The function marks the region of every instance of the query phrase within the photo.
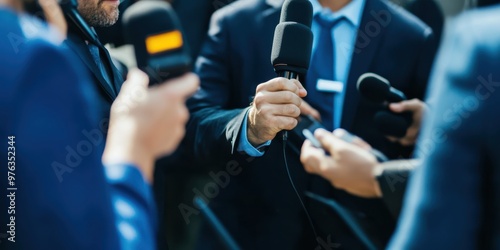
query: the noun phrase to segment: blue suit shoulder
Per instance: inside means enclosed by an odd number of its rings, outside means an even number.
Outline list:
[[[500,5],[473,10],[458,16],[453,22],[450,32],[454,39],[462,41],[467,47],[472,48],[489,50],[493,52],[497,53],[500,48],[500,32],[492,32],[492,28],[497,26],[500,21]]]
[[[17,136],[17,153],[30,157],[19,158],[16,175],[19,185],[23,187],[15,201],[20,204],[19,212],[24,216],[17,226],[19,237],[31,236],[30,241],[23,241],[18,244],[18,248],[35,248],[44,249],[73,248],[116,249],[118,242],[114,224],[113,212],[110,202],[108,188],[99,159],[102,152],[102,143],[93,144],[87,141],[82,131],[95,129],[89,98],[92,94],[86,83],[87,76],[79,62],[67,49],[38,38],[25,40],[19,53],[23,55],[22,61],[16,65],[20,70],[12,73],[14,81],[6,82],[9,86],[9,100],[2,100],[8,103],[1,107],[9,121],[2,126],[2,130]],[[102,237],[104,242],[88,242],[89,237]],[[87,145],[84,152],[79,149],[83,142]],[[92,180],[92,185],[88,185],[88,180]],[[74,171],[78,173],[69,174]]]
[[[255,11],[261,10],[267,6],[271,6],[266,3],[266,0],[247,0],[243,1],[236,1],[229,4],[219,9],[213,13],[213,18],[236,17],[241,18],[241,15],[245,16],[252,15],[255,17]]]
[[[281,5],[280,0],[246,0],[244,1],[236,1],[214,12],[211,20],[216,23],[218,22],[225,21],[233,27],[236,27],[235,31],[239,31],[245,27],[254,26],[257,22],[256,21],[257,15],[266,14],[262,12],[268,11],[273,12],[279,9]]]
[[[500,33],[496,32],[492,32],[492,27],[496,27],[500,21],[500,7],[489,7],[470,11],[459,16],[453,20],[446,32],[444,42],[445,46],[441,47],[440,58],[445,58],[436,64],[434,71],[434,76],[440,76],[439,72],[446,71],[455,79],[466,79],[468,80],[454,81],[452,83],[454,87],[471,89],[476,87],[477,79],[479,76],[486,77],[493,75],[498,75],[498,61],[500,57]],[[439,85],[435,83],[434,91],[438,91]],[[442,82],[446,79],[436,79],[435,82]],[[440,97],[431,95],[430,98],[435,99]]]
[[[431,28],[418,18],[400,6],[388,1],[379,1],[384,5],[385,5],[391,15],[391,20],[388,25],[392,25],[397,28],[405,30],[404,34],[412,36],[416,36],[413,38],[420,38],[424,37],[424,38],[429,36],[433,33]]]

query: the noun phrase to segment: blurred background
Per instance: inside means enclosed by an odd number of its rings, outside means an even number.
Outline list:
[[[155,192],[165,198],[157,201],[162,211],[162,220],[159,224],[166,227],[161,229],[163,241],[167,238],[170,249],[183,250],[194,249],[197,236],[199,233],[202,217],[198,215],[190,216],[188,224],[184,219],[179,209],[179,204],[186,204],[191,205],[196,190],[203,190],[205,184],[212,180],[207,174],[212,170],[199,166],[194,166],[190,163],[175,161],[175,156],[161,160],[158,164],[156,178],[163,178],[159,181],[155,181]],[[237,0],[169,0],[180,19],[194,63],[206,35],[211,15],[216,11]],[[468,9],[478,6],[487,5],[495,2],[495,0],[391,0],[396,4],[406,8],[433,28],[435,33],[444,33],[447,23],[455,16]],[[121,21],[109,28],[101,28],[97,30],[101,40],[105,43],[111,54],[119,63],[129,68],[135,66],[135,61],[132,45],[124,45],[121,27]],[[122,13],[128,7],[133,4],[136,0],[124,0],[120,7]],[[436,10],[429,11],[428,4],[438,5]],[[160,247],[164,249],[165,245],[160,238]],[[437,30],[444,23],[442,30]]]

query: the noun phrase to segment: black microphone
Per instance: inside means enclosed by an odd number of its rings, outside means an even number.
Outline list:
[[[312,47],[312,32],[307,26],[294,22],[284,22],[277,25],[275,32],[271,57],[271,61],[278,76],[290,79],[299,79],[299,76],[304,76],[309,67]]]
[[[357,88],[361,95],[367,99],[373,102],[378,103],[388,103],[399,102],[403,101],[407,99],[403,92],[391,87],[390,82],[386,79],[376,74],[372,73],[365,73],[359,77],[357,84]]]
[[[393,112],[389,111],[380,111],[375,113],[374,120],[375,125],[379,131],[386,135],[390,135],[399,138],[404,137],[408,128],[411,124],[411,117],[405,114],[405,115],[394,114]]]
[[[412,121],[411,112],[406,112],[397,114],[389,110],[388,106],[390,103],[401,102],[407,99],[403,92],[391,87],[390,82],[386,79],[374,73],[365,73],[359,77],[357,84],[357,88],[360,94],[366,99],[374,103],[384,106],[384,110],[375,113],[374,122],[379,131],[386,135],[388,135],[400,138],[404,136],[409,126],[411,125]]]
[[[139,1],[128,8],[123,15],[124,36],[127,43],[134,45],[137,66],[148,74],[152,84],[159,83],[171,78],[179,76],[190,71],[191,59],[187,44],[185,43],[180,23],[177,16],[174,11],[168,3],[161,1]]]
[[[312,19],[313,15],[312,14],[313,10],[312,9],[312,5],[309,0],[286,0],[283,4],[280,16],[280,23],[287,22],[296,22],[304,25],[310,28],[312,23]]]
[[[277,75],[289,79],[303,79],[309,67],[312,49],[313,35],[310,28],[312,23],[312,4],[307,0],[285,0],[281,12],[280,19],[280,23],[276,26],[272,48],[271,58],[271,62]],[[292,143],[296,148],[300,148],[305,138],[302,134],[302,129],[306,128],[300,124],[306,121],[303,116],[299,121],[298,126],[293,130]],[[287,131],[283,131],[283,139],[287,141],[288,135]]]
[[[313,36],[311,29],[312,17],[312,4],[307,0],[285,0],[281,12],[280,19],[280,23],[276,26],[272,48],[271,58],[271,62],[278,76],[290,79],[297,79],[304,76],[309,67],[312,48]]]

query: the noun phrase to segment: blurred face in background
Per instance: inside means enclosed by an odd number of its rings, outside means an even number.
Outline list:
[[[119,12],[118,8],[120,1],[118,0],[78,0],[78,10],[81,15],[90,26],[99,27],[107,27],[112,25],[118,20]]]

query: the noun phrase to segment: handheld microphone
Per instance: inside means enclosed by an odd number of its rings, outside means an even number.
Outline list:
[[[137,66],[148,74],[150,79],[151,84],[159,83],[171,78],[179,76],[190,71],[191,59],[188,47],[185,43],[180,23],[177,16],[174,11],[168,3],[161,1],[139,1],[127,9],[123,16],[124,35],[126,43],[134,45]]]
[[[280,18],[280,23],[276,26],[272,48],[271,58],[271,62],[278,76],[290,79],[298,79],[306,74],[309,66],[312,48],[313,35],[311,30],[312,16],[312,6],[310,2],[306,0],[286,0],[283,5]]]
[[[271,62],[277,75],[289,79],[296,79],[303,78],[309,67],[310,60],[312,49],[313,35],[310,28],[312,23],[312,4],[307,0],[285,0],[280,15],[280,22],[276,27],[273,40],[271,58]],[[300,142],[305,140],[300,130],[293,130],[298,137]],[[283,139],[286,140],[288,136],[287,131],[283,131]]]
[[[271,62],[277,75],[289,79],[296,79],[303,78],[309,67],[312,50],[313,35],[310,28],[312,23],[312,4],[307,0],[285,0],[280,15],[280,22],[276,27],[273,41],[271,57]],[[298,126],[293,131],[294,135],[291,139],[296,152],[305,139],[302,133],[303,126],[301,125],[301,121],[304,121],[304,117],[300,117]],[[288,136],[288,132],[283,130],[283,140],[287,140]]]
[[[376,104],[380,104],[384,106],[384,110],[376,113],[374,117],[374,122],[379,131],[386,135],[388,135],[400,138],[404,136],[409,126],[411,125],[412,121],[411,113],[407,112],[397,114],[389,110],[388,106],[390,103],[401,102],[407,99],[403,92],[391,87],[390,82],[386,79],[374,73],[365,73],[359,77],[357,84],[357,88],[360,94],[366,99]]]
[[[278,76],[290,79],[299,79],[300,76],[304,76],[309,68],[312,46],[312,32],[307,26],[294,22],[284,22],[277,25],[275,32],[271,57],[271,61]]]
[[[384,103],[384,104],[403,101],[407,99],[403,92],[391,87],[390,82],[386,79],[376,74],[372,73],[365,73],[359,77],[357,84],[357,88],[361,95],[367,99],[373,102],[378,103]]]
[[[309,0],[286,0],[283,4],[280,16],[280,23],[287,22],[296,22],[300,24],[304,25],[310,28],[312,23],[312,5]]]

